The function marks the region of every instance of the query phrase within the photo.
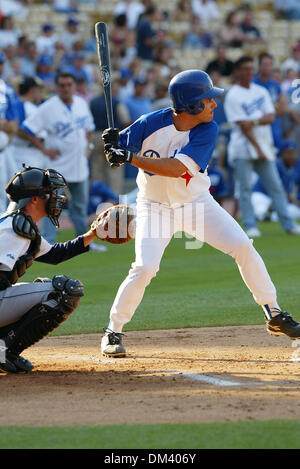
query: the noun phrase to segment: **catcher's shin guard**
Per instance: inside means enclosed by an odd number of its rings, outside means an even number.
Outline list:
[[[5,342],[8,352],[18,356],[21,352],[46,336],[66,320],[79,304],[80,297],[84,295],[84,291],[82,283],[78,280],[72,279],[62,275],[52,277],[52,284],[54,289],[48,296],[47,301],[36,305],[29,310],[21,319],[14,323],[0,329],[0,338]]]

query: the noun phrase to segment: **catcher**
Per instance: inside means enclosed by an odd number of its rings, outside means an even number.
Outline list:
[[[83,235],[67,242],[50,245],[40,234],[36,223],[43,217],[47,216],[55,226],[59,226],[58,220],[67,199],[64,193],[66,183],[62,175],[54,170],[27,167],[15,174],[6,187],[6,191],[11,202],[5,213],[0,216],[0,352],[0,370],[14,373],[31,371],[34,366],[20,355],[22,351],[46,336],[68,318],[77,307],[84,292],[83,284],[79,280],[70,278],[64,275],[56,275],[52,278],[38,278],[31,283],[17,283],[20,278],[32,264],[34,260],[55,265],[89,250],[89,244],[102,233],[102,239],[113,242],[118,242],[116,236],[109,239],[108,230],[110,215],[119,212],[120,207],[109,209],[93,223],[93,227]]]

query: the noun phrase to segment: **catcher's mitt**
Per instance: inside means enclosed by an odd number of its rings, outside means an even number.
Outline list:
[[[122,244],[131,240],[134,236],[134,212],[132,208],[127,205],[119,204],[111,207],[98,215],[92,223],[91,228],[95,233],[99,239],[115,244]]]

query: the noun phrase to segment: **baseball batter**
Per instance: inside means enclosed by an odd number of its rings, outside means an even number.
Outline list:
[[[285,334],[292,338],[300,337],[300,325],[278,306],[276,291],[262,259],[253,246],[252,242],[240,226],[214,199],[209,192],[210,182],[207,172],[207,167],[214,149],[219,129],[213,119],[214,111],[216,107],[215,97],[222,93],[223,89],[214,87],[210,78],[205,72],[198,70],[189,70],[177,74],[170,82],[169,91],[173,104],[173,108],[167,108],[144,115],[130,126],[119,133],[117,129],[106,129],[103,133],[106,157],[111,166],[129,163],[138,168],[137,183],[138,187],[135,249],[136,257],[127,277],[120,286],[110,312],[110,321],[102,339],[101,350],[104,355],[123,356],[127,353],[122,343],[122,330],[124,325],[129,322],[143,297],[146,287],[157,273],[165,249],[176,231],[183,231],[233,257],[237,264],[243,279],[258,304],[262,306],[266,319],[268,331],[272,334]]]

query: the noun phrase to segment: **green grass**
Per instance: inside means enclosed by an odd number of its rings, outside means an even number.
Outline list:
[[[268,421],[249,421],[188,424],[133,425],[108,426],[46,427],[0,427],[0,449],[113,449],[113,451],[117,449],[300,449],[300,422],[291,420],[270,420]],[[107,455],[112,454],[108,450]]]
[[[243,282],[236,265],[232,258],[206,245],[197,250],[186,250],[185,245],[187,238],[172,240],[165,252],[158,275],[147,288],[144,298],[130,323],[126,325],[125,330],[142,330],[210,326],[258,324],[263,323],[262,309],[254,302],[251,294]],[[79,279],[85,284],[85,293],[76,312],[58,329],[54,333],[54,335],[99,332],[107,323],[110,308],[119,286],[127,274],[134,257],[134,242],[119,246],[108,245],[108,251],[103,253],[91,252],[79,256],[57,266],[52,266],[36,262],[27,272],[21,281],[31,281],[38,276],[51,276],[62,273]],[[286,235],[278,225],[273,223],[265,223],[261,225],[263,237],[255,240],[255,246],[264,260],[277,289],[279,304],[294,315],[300,321],[299,300],[299,291],[300,237]],[[59,240],[65,240],[74,236],[70,230],[59,233]]]

